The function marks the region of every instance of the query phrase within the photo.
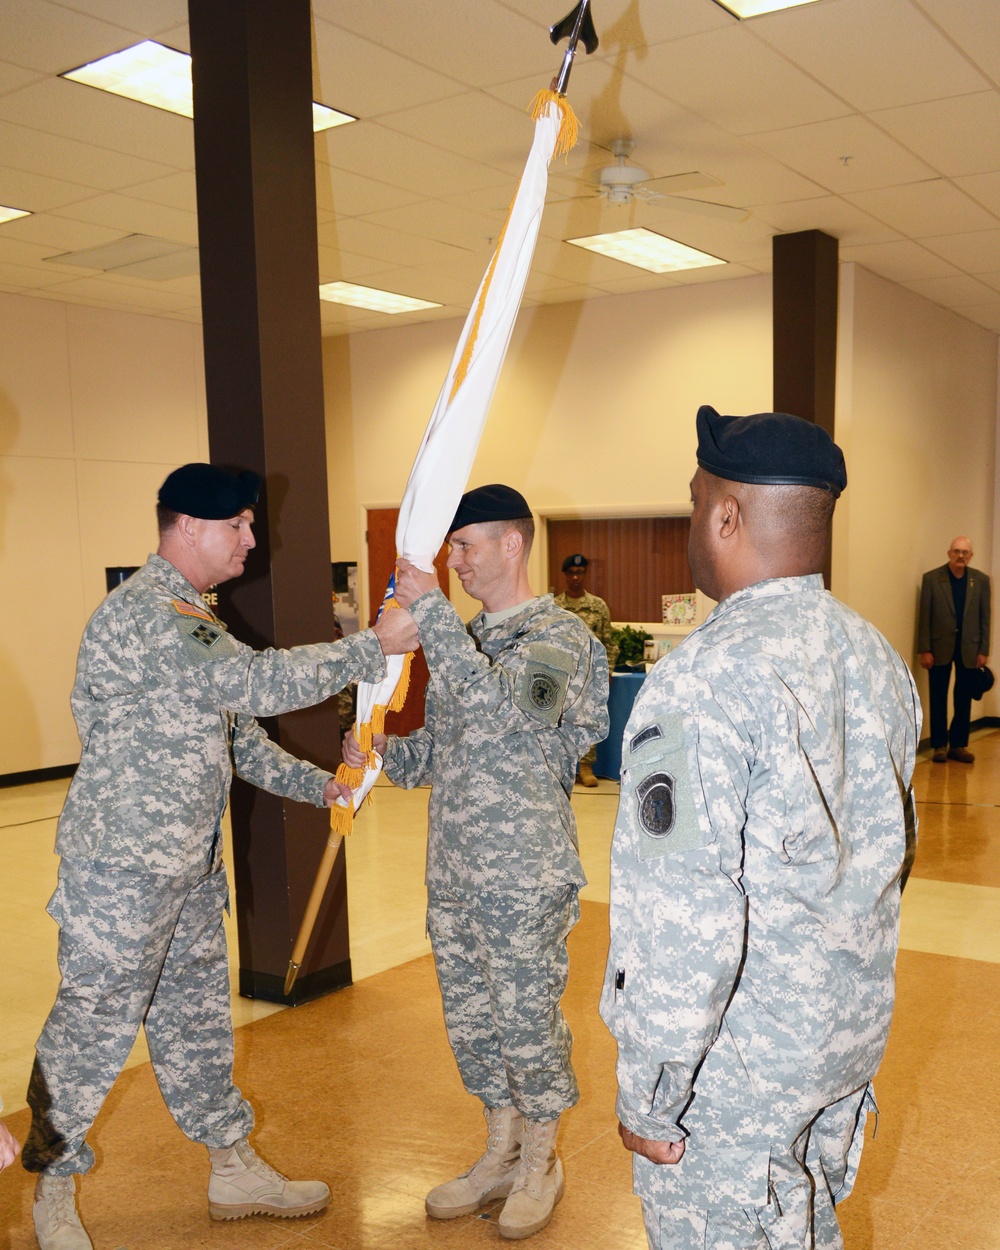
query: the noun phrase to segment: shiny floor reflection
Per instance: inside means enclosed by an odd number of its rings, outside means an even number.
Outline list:
[[[354,987],[304,1007],[289,1011],[236,998],[238,1081],[259,1110],[258,1145],[274,1164],[294,1174],[325,1177],[335,1193],[329,1212],[301,1221],[210,1223],[205,1207],[206,1159],[171,1123],[140,1044],[91,1134],[99,1164],[83,1184],[82,1209],[97,1250],[194,1250],[201,1247],[325,1247],[335,1249],[498,1246],[497,1211],[441,1224],[426,1220],[421,1203],[427,1188],[467,1167],[482,1147],[482,1121],[477,1105],[463,1094],[447,1043],[424,928],[423,860],[427,793],[380,788],[348,846]],[[922,840],[906,896],[896,1018],[876,1088],[882,1113],[877,1141],[868,1143],[854,1196],[840,1208],[848,1250],[1000,1250],[1000,1153],[993,1130],[1000,1088],[1000,732],[975,738],[976,765],[920,763],[916,774]],[[645,1245],[637,1203],[630,1193],[629,1162],[615,1135],[613,1045],[595,1012],[607,941],[607,858],[618,787],[604,783],[574,796],[588,877],[581,923],[571,938],[572,970],[566,1008],[574,1033],[582,1102],[565,1120],[560,1146],[567,1168],[567,1193],[550,1226],[531,1240],[541,1250],[638,1250]],[[24,1135],[23,1093],[34,1040],[56,988],[55,927],[43,911],[56,874],[51,842],[65,782],[0,791],[0,918],[5,956],[0,973],[0,1086],[12,1131]],[[0,1250],[33,1248],[30,1179],[16,1166],[0,1175]]]

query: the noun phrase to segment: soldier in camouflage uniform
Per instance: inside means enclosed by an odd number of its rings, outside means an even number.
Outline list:
[[[404,612],[402,633],[392,623],[339,642],[260,652],[234,641],[200,595],[211,585],[239,575],[254,543],[250,525],[260,479],[204,465],[187,465],[168,476],[159,495],[160,548],[142,568],[104,600],[85,629],[71,702],[84,750],[59,822],[56,850],[62,856],[58,886],[48,910],[60,926],[60,990],[39,1040],[28,1096],[34,1119],[24,1149],[24,1167],[40,1174],[33,1213],[42,1250],[90,1250],[91,1243],[76,1213],[74,1178],[95,1162],[86,1134],[129,1053],[141,1023],[145,1025],[153,1067],[166,1104],[184,1133],[210,1148],[209,1209],[213,1218],[229,1219],[251,1214],[301,1215],[325,1208],[331,1195],[323,1182],[288,1182],[256,1156],[246,1139],[254,1124],[253,1110],[232,1082],[233,1042],[222,913],[229,900],[222,853],[221,823],[233,771],[262,788],[320,806],[334,801],[342,789],[327,772],[288,754],[269,739],[254,719],[320,703],[353,679],[378,680],[384,673],[383,652],[403,652],[416,644],[416,631]]]
[[[524,497],[507,487],[491,485],[465,494],[453,522],[448,564],[484,608],[467,630],[431,575],[401,560],[395,595],[414,615],[430,674],[424,727],[407,736],[376,739],[389,779],[406,788],[431,783],[427,872],[428,920],[451,1044],[467,1091],[483,1101],[489,1132],[487,1152],[465,1175],[430,1191],[425,1206],[432,1218],[447,1219],[469,1214],[494,1198],[508,1197],[498,1224],[502,1237],[522,1238],[544,1227],[563,1191],[562,1165],[555,1152],[559,1115],[579,1099],[570,1057],[571,1035],[559,1007],[568,974],[567,935],[579,917],[578,889],[584,883],[570,798],[577,762],[590,743],[607,735],[607,672],[604,650],[578,619],[555,606],[551,596],[534,597],[527,579],[526,562],[534,526]],[[345,741],[345,760],[359,762],[351,735]]]
[[[877,630],[823,590],[833,504],[847,480],[840,451],[820,428],[780,413],[733,419],[701,408],[689,556],[696,585],[720,604],[705,623],[653,669],[638,697],[624,734],[621,800],[612,851],[611,943],[601,1011],[617,1041],[620,1135],[634,1155],[634,1177],[652,1250],[838,1250],[843,1245],[834,1207],[851,1192],[872,1099],[870,1082],[884,1052],[892,1008],[901,885],[915,833],[911,778],[920,727],[920,709],[910,671]]]
[[[585,556],[579,553],[565,557],[561,567],[567,586],[566,591],[555,596],[556,604],[580,617],[591,632],[604,644],[609,672],[613,672],[619,647],[612,639],[611,619],[608,604],[601,598],[586,590],[585,585],[589,562]],[[594,744],[580,760],[576,781],[588,788],[595,788],[598,783],[593,771],[597,750]]]

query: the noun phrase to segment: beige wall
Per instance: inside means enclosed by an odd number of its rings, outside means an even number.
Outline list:
[[[874,622],[916,671],[915,634],[920,581],[923,572],[944,563],[950,539],[960,533],[972,536],[976,566],[993,574],[997,419],[997,336],[854,264],[842,265],[836,434],[848,461],[849,485],[837,508],[833,568],[833,592]],[[974,715],[1000,715],[1000,705],[993,694],[974,708]],[[917,675],[927,715],[926,675]]]
[[[771,282],[765,276],[526,309],[520,317],[471,479],[473,485],[500,480],[521,489],[539,514],[684,512],[689,506],[688,484],[694,468],[694,415],[700,403],[711,403],[724,413],[768,410],[771,400]],[[354,533],[344,514],[332,516],[334,559],[364,559],[364,508],[399,503],[412,461],[457,341],[460,323],[448,321],[369,332],[326,342],[329,437],[333,448],[354,447]],[[536,587],[544,586],[543,543],[538,542],[531,572]],[[456,585],[454,597],[459,610],[471,616],[476,608]],[[331,477],[331,496],[347,471],[341,459]]]
[[[0,294],[0,574],[8,622],[0,647],[0,774],[64,765],[79,759],[79,745],[69,708],[77,648],[86,619],[105,594],[105,566],[141,564],[157,541],[151,501],[166,472],[185,460],[208,458],[199,327],[163,319],[82,307],[54,301]]]
[[[0,774],[63,765],[79,757],[68,701],[80,631],[104,592],[104,566],[141,563],[156,541],[150,501],[164,475],[179,462],[207,458],[200,329],[177,322],[0,294],[0,572],[11,624],[0,644]],[[529,309],[522,314],[472,478],[474,484],[503,479],[523,490],[540,514],[685,511],[694,463],[694,412],[703,401],[734,413],[766,410],[771,404],[771,280],[761,276]],[[994,500],[997,445],[997,337],[851,264],[842,273],[838,435],[848,455],[850,485],[838,509],[834,591],[877,623],[911,662],[919,574],[939,563],[954,532],[971,533],[978,566],[995,573],[1000,514]],[[376,331],[324,342],[330,460],[330,504],[333,559],[363,559],[365,506],[398,504],[420,436],[451,357],[460,325],[450,321]],[[535,585],[544,586],[543,543],[537,544],[532,571]],[[1000,697],[980,709],[1000,715]],[[471,615],[475,605],[456,596],[459,608]]]

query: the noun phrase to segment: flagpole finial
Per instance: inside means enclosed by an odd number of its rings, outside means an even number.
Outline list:
[[[553,84],[553,90],[560,95],[565,95],[578,44],[582,41],[588,55],[593,53],[599,47],[599,39],[594,26],[590,8],[590,0],[581,0],[572,11],[550,28],[550,40],[557,45],[564,38],[569,40],[559,73]]]

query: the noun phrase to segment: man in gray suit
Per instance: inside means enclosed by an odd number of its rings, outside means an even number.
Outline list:
[[[974,756],[968,747],[971,701],[969,671],[987,665],[990,648],[991,606],[990,577],[968,565],[973,553],[970,540],[963,535],[953,539],[948,552],[948,563],[925,574],[922,583],[920,607],[918,649],[920,663],[929,673],[931,743],[934,763],[943,763],[950,759],[972,764]],[[954,707],[950,730],[947,723],[947,699],[953,662],[955,669]]]

